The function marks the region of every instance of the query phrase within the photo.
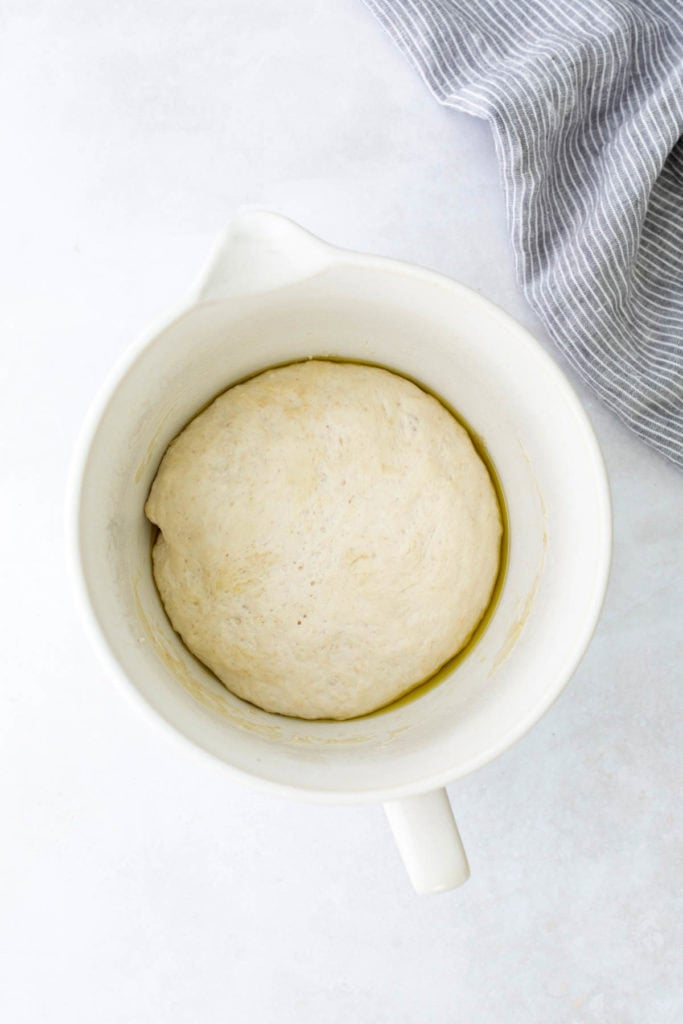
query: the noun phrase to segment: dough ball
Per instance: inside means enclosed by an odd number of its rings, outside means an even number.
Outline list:
[[[225,392],[183,430],[166,451],[146,504],[146,516],[160,528],[152,555],[155,579],[169,619],[186,645],[232,692],[266,710],[307,719],[355,717],[381,707],[430,677],[466,644],[488,606],[499,568],[501,516],[492,481],[467,432],[438,401],[400,376],[378,368],[314,360],[267,371]]]

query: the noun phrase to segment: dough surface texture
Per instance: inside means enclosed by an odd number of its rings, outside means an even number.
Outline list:
[[[430,677],[466,643],[488,606],[499,568],[501,528],[499,504],[488,472],[465,430],[437,400],[395,373],[359,364],[312,360],[264,372],[226,391],[188,425],[166,450],[146,503],[146,515],[160,530],[153,549],[153,572],[168,617],[188,648],[235,694],[269,711],[304,718],[352,718],[383,706]]]

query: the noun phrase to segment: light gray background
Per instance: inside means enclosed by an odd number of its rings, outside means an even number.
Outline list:
[[[238,204],[258,203],[287,214],[334,243],[414,261],[450,274],[494,300],[545,339],[515,284],[497,169],[487,125],[438,107],[358,0],[95,2],[91,0],[4,0],[0,66],[0,109],[4,140],[0,269],[2,340],[0,556],[2,620],[0,1017],[9,1024],[282,1022],[286,1024],[527,1024],[678,1024],[683,1018],[680,961],[681,828],[676,819],[680,773],[683,477],[633,438],[579,385],[605,453],[613,489],[616,535],[614,565],[606,609],[591,649],[561,700],[531,734],[497,762],[450,789],[474,873],[466,887],[451,894],[419,899],[410,890],[379,808],[321,808],[257,796],[230,782],[219,764],[193,756],[143,719],[123,699],[85,641],[69,588],[63,544],[63,494],[72,447],[85,411],[114,360],[146,324],[180,299]]]

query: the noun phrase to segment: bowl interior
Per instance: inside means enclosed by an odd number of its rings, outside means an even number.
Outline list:
[[[78,547],[84,582],[97,633],[121,671],[148,704],[181,733],[240,772],[279,788],[360,800],[417,791],[461,775],[490,759],[529,727],[560,692],[588,642],[601,605],[609,559],[609,503],[601,459],[590,426],[564,376],[523,329],[472,292],[435,275],[386,261],[357,259],[336,264],[306,281],[264,294],[195,306],[170,324],[134,357],[117,381],[96,426],[84,465],[78,511]],[[468,656],[441,683],[412,702],[350,722],[308,722],[268,714],[234,697],[189,654],[169,625],[153,583],[150,556],[151,529],[142,512],[145,498],[167,444],[199,409],[229,385],[268,366],[311,356],[328,355],[377,362],[422,382],[458,410],[484,442],[499,475],[508,505],[510,541],[509,562],[502,594],[486,631]]]

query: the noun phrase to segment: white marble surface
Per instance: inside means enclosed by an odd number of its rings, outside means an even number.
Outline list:
[[[290,215],[331,241],[436,267],[483,292],[544,337],[515,284],[493,147],[485,124],[439,108],[358,0],[106,2],[99,0],[9,0],[4,6],[0,93],[5,154],[2,165],[0,523],[3,637],[0,850],[0,1018],[10,1024],[281,1022],[285,1024],[529,1024],[678,1024],[683,1018],[680,961],[681,830],[679,824],[683,477],[634,439],[580,386],[603,446],[613,487],[616,535],[614,567],[605,613],[593,645],[565,695],[534,731],[502,759],[450,789],[474,872],[463,890],[421,900],[411,893],[379,808],[323,808],[256,796],[229,781],[220,765],[185,754],[130,709],[86,644],[68,586],[62,540],[65,473],[82,416],[114,359],[149,321],[178,300],[236,205],[253,201]]]

